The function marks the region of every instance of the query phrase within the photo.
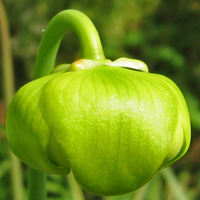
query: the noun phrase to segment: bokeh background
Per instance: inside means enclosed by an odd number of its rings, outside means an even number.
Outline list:
[[[122,57],[127,57],[139,59],[145,62],[148,66],[150,72],[162,74],[172,79],[181,89],[186,99],[190,112],[192,128],[192,142],[189,151],[182,159],[172,166],[168,175],[158,174],[150,183],[140,190],[127,195],[115,197],[100,197],[89,194],[71,186],[69,179],[65,177],[55,176],[49,176],[47,187],[49,200],[65,200],[72,199],[81,200],[76,198],[76,193],[81,192],[83,196],[78,198],[93,200],[127,200],[131,199],[140,200],[148,200],[183,199],[196,200],[200,199],[200,0],[194,0],[92,0],[17,0],[4,0],[2,2],[6,11],[9,24],[12,55],[12,61],[14,65],[15,90],[19,89],[22,85],[32,80],[35,59],[39,43],[42,35],[42,31],[53,16],[59,12],[66,9],[77,9],[85,13],[94,23],[100,35],[105,53],[106,57],[112,60]],[[2,75],[2,62],[0,62],[0,200],[7,200],[16,199],[11,189],[12,179],[10,156],[6,139],[5,121],[6,115],[6,108],[3,96],[3,89],[4,87]],[[80,54],[79,43],[74,33],[69,31],[64,38],[61,44],[58,54],[56,64],[66,63],[70,63],[79,58]],[[23,188],[23,193],[27,195],[27,166],[21,164]],[[0,48],[0,53],[3,54],[4,49]],[[0,36],[0,44],[4,38]],[[0,29],[4,29],[1,22]],[[178,191],[174,193],[173,188]],[[180,192],[180,196],[176,193]]]

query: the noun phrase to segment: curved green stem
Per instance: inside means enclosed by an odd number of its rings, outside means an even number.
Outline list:
[[[57,53],[60,43],[63,37],[68,30],[73,30],[76,34],[80,42],[82,58],[86,59],[97,60],[101,60],[105,59],[100,39],[97,31],[93,24],[87,16],[80,12],[75,10],[65,10],[56,15],[50,22],[47,27],[42,38],[38,52],[36,63],[35,67],[34,78],[38,78],[51,73],[54,66]]]

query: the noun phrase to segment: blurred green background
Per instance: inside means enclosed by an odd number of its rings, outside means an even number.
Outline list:
[[[15,85],[16,90],[32,79],[34,64],[39,43],[42,35],[42,31],[53,16],[64,9],[77,9],[85,13],[94,23],[100,35],[105,53],[106,57],[112,60],[122,57],[127,57],[139,59],[145,62],[148,66],[150,72],[162,74],[172,79],[181,89],[186,99],[190,112],[192,127],[192,142],[189,151],[182,159],[172,166],[173,170],[172,178],[170,184],[168,184],[165,175],[159,174],[154,178],[150,184],[138,191],[127,195],[116,197],[99,197],[84,192],[85,199],[92,200],[122,200],[135,199],[152,200],[177,199],[174,194],[173,190],[169,185],[175,182],[175,186],[184,191],[187,199],[196,200],[200,199],[200,99],[200,0],[194,0],[92,0],[18,0],[4,0],[3,3],[6,10],[10,28],[11,43],[14,67]],[[3,96],[2,65],[0,61],[0,200],[7,200],[14,199],[10,187],[11,182],[10,173],[10,166],[8,149],[6,140],[5,121],[6,112]],[[47,188],[48,190],[48,199],[55,200],[73,199],[74,190],[70,187],[69,180],[65,177],[53,176],[49,176]],[[80,57],[80,51],[78,41],[73,32],[68,32],[62,41],[57,58],[57,64],[72,62]],[[27,167],[22,165],[22,173],[25,195],[27,190]],[[4,51],[1,47],[0,54]]]

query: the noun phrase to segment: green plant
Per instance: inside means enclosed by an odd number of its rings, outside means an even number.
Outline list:
[[[0,76],[2,78],[3,82],[3,93],[4,101],[6,108],[6,110],[11,100],[14,93],[14,83],[13,68],[12,57],[10,41],[9,22],[8,24],[7,14],[3,4],[1,0],[0,1],[0,39],[1,43],[2,61],[2,76]],[[13,200],[22,200],[23,198],[23,186],[21,172],[21,164],[20,162],[10,150],[9,151],[9,161],[3,163],[8,163],[10,160],[10,162],[11,167],[10,174],[12,193]],[[1,171],[3,171],[2,168]]]
[[[7,118],[7,135],[10,146],[14,153],[24,162],[35,169],[48,173],[65,175],[72,171],[76,180],[85,190],[98,195],[116,195],[130,192],[139,188],[149,181],[157,171],[172,164],[185,154],[190,144],[190,123],[188,110],[183,95],[175,84],[166,77],[156,74],[149,73],[146,65],[141,61],[125,58],[120,58],[113,62],[105,58],[97,32],[90,20],[84,14],[74,10],[68,10],[60,13],[53,18],[46,29],[41,43],[36,61],[34,80],[21,88],[14,97],[9,107]],[[74,30],[80,40],[82,59],[69,64],[64,64],[53,69],[59,45],[65,32],[70,29]]]

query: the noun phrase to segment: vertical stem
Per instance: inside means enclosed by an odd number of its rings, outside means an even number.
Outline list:
[[[16,200],[23,200],[24,198],[24,192],[22,178],[21,164],[17,157],[10,151],[12,150],[9,150],[9,152],[11,163],[11,179],[12,183],[13,199]]]
[[[1,40],[2,58],[2,71],[3,89],[3,94],[4,100],[6,107],[7,108],[13,96],[14,92],[14,81],[12,57],[10,42],[10,37],[8,21],[4,7],[1,1],[1,0],[0,1],[0,30]]]
[[[190,199],[188,198],[183,190],[180,185],[175,175],[174,176],[173,170],[169,167],[167,168],[166,168],[160,171],[160,173],[163,177],[168,185],[168,186],[172,193],[174,198],[178,200],[186,200]]]
[[[72,171],[67,177],[68,182],[70,186],[72,193],[73,200],[85,200],[85,198],[82,190],[75,180],[73,176]]]
[[[29,189],[28,192],[28,200],[45,200],[46,198],[46,174],[38,171],[34,169],[29,167],[28,180],[29,181],[28,184]]]
[[[145,196],[150,183],[149,183],[145,185],[134,193],[134,197],[131,199],[135,200],[134,199],[138,200],[142,200],[145,199]]]
[[[3,88],[3,92],[4,100],[6,107],[7,108],[11,100],[14,93],[14,82],[13,67],[11,50],[10,41],[9,27],[5,9],[1,0],[0,1],[0,33],[1,39],[2,59],[2,72]],[[9,149],[9,153],[11,162],[11,178],[13,195],[13,199],[16,200],[22,200],[23,198],[23,188],[22,177],[21,166],[20,162],[13,154]]]

